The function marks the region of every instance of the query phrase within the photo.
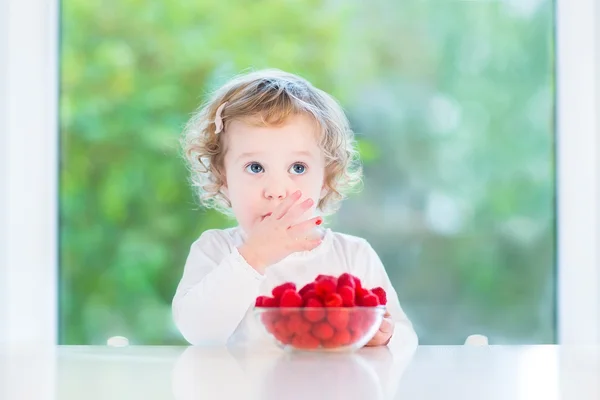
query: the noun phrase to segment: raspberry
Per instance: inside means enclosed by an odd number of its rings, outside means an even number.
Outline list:
[[[277,320],[280,316],[270,312],[269,313],[265,313],[261,315],[261,320],[266,329],[269,333],[274,333],[275,331],[275,327],[274,325]]]
[[[332,339],[322,341],[321,343],[323,348],[335,348],[339,347],[337,343]]]
[[[320,308],[324,307],[324,306],[320,299],[316,298],[310,298],[307,302],[306,308]]]
[[[267,297],[265,296],[258,296],[255,301],[255,307],[262,307],[264,297],[265,298]]]
[[[282,294],[280,301],[280,311],[282,315],[288,315],[297,312],[296,308],[301,307],[302,305],[302,298],[295,290],[289,289]]]
[[[349,311],[345,309],[338,310],[327,310],[327,320],[330,324],[337,331],[344,330],[347,326],[350,318]]]
[[[302,349],[313,349],[318,348],[320,344],[319,340],[309,333],[304,334],[300,335],[295,335],[291,343],[295,348]]]
[[[352,341],[352,337],[349,331],[345,330],[342,330],[335,333],[333,338],[332,339],[341,345],[347,345],[351,343]]]
[[[304,294],[310,291],[314,291],[315,287],[315,283],[313,282],[307,284],[300,289],[298,293],[303,297],[304,297]]]
[[[351,336],[350,343],[355,343],[359,341],[363,338],[364,334],[363,330],[357,330],[355,331],[351,331]]]
[[[337,280],[334,278],[325,276],[317,281],[315,286],[315,290],[317,295],[324,299],[329,293],[334,293],[337,288]]]
[[[363,306],[363,298],[368,294],[369,294],[368,290],[361,287],[357,287],[355,290],[355,304],[358,306]]]
[[[341,296],[339,294],[335,293],[328,293],[326,297],[324,303],[325,307],[340,307],[343,305],[343,301]]]
[[[263,322],[267,322],[273,323],[278,319],[280,318],[280,313],[276,310],[269,310],[269,312],[262,313],[261,315],[261,319]]]
[[[255,307],[282,307],[273,314],[265,314],[261,316],[264,326],[280,343],[291,344],[298,349],[312,349],[320,347],[339,347],[346,346],[359,340],[373,324],[373,318],[359,311],[351,312],[350,307],[374,307],[387,304],[387,292],[381,287],[376,287],[371,290],[363,287],[360,279],[349,273],[342,273],[339,277],[323,274],[317,276],[314,281],[306,284],[297,292],[295,283],[287,282],[272,289],[272,297],[259,295],[255,300]]]
[[[312,298],[319,300],[320,300],[315,290],[309,290],[302,295],[303,305],[306,306],[309,300]]]
[[[379,297],[373,291],[362,288],[356,288],[355,293],[355,301],[357,305],[365,307],[374,307],[380,305]],[[383,292],[382,295],[383,299],[387,302],[385,292],[381,287],[376,288],[378,292]]]
[[[379,301],[377,296],[371,293],[369,294],[368,294],[362,298],[362,306],[367,307],[375,307],[379,305]]]
[[[355,281],[355,277],[352,275],[348,273],[343,273],[338,279],[338,289],[345,286],[348,286],[354,289],[356,286]]]
[[[288,335],[287,322],[288,322],[287,318],[281,318],[274,322],[274,327],[275,331],[281,334]]]
[[[346,330],[336,331],[332,338],[328,340],[323,342],[323,347],[340,347],[348,345],[353,343],[351,333]]]
[[[337,278],[335,276],[331,275],[320,274],[315,278],[315,282],[317,282],[323,279],[327,279],[329,280],[331,279],[336,280]]]
[[[351,331],[356,332],[362,332],[363,328],[364,313],[360,312],[354,312],[349,319],[348,323],[348,327]]]
[[[274,335],[276,339],[280,342],[284,344],[289,344],[292,342],[293,338],[293,336],[289,335],[283,335],[276,332]]]
[[[317,298],[312,298],[307,301],[306,307],[308,308],[303,310],[303,315],[306,320],[312,322],[316,322],[320,321],[325,317],[326,313],[321,302]]]
[[[294,314],[290,315],[288,319],[287,326],[288,331],[297,335],[302,335],[310,332],[312,326],[310,323],[303,319],[299,312],[296,311]]]
[[[282,284],[272,289],[272,294],[274,298],[280,298],[286,290],[291,289],[295,291],[296,290],[296,286],[295,284],[291,282],[287,282],[287,283]]]
[[[375,322],[377,318],[378,317],[374,314],[369,313],[365,315],[364,314],[361,322],[362,330],[364,331],[369,329]]]
[[[378,297],[379,304],[382,305],[386,305],[387,303],[387,297],[386,293],[384,289],[380,287],[376,287],[376,288],[371,289],[371,292]]]
[[[356,313],[352,315],[350,320],[348,324],[348,329],[354,334],[360,335],[364,335],[374,324],[377,317],[374,313],[364,313]]]
[[[294,334],[288,330],[287,325],[288,321],[285,317],[275,322],[273,335],[274,335],[276,339],[282,343],[287,344],[291,343],[292,338]]]
[[[343,305],[345,307],[351,307],[355,306],[355,292],[353,288],[349,286],[345,286],[339,287],[338,285],[338,289],[337,291],[340,296],[341,296]]]
[[[279,300],[275,298],[269,297],[264,297],[262,300],[262,307],[275,308],[279,306]]]
[[[280,307],[301,307],[302,305],[302,298],[296,291],[292,289],[288,289],[281,295],[280,302]]]
[[[315,324],[314,324],[312,328],[312,334],[318,339],[323,340],[327,340],[333,337],[333,336],[335,332],[333,328],[328,323],[324,322],[320,322]]]

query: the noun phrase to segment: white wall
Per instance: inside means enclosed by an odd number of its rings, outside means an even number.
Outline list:
[[[600,343],[600,141],[599,137],[600,85],[600,45],[599,40],[600,4],[595,0],[557,0],[557,42],[558,148],[558,227],[559,231],[558,250],[558,315],[560,343]]]
[[[6,285],[7,277],[5,265],[7,264],[7,245],[6,241],[7,209],[7,198],[6,194],[7,190],[7,136],[6,132],[7,128],[7,67],[4,61],[7,54],[8,37],[7,35],[8,29],[7,25],[8,19],[7,15],[8,9],[8,3],[4,1],[0,1],[0,344],[7,341],[5,324],[7,319],[6,293],[7,289]]]
[[[1,81],[0,102],[1,156],[0,177],[0,308],[0,344],[10,344],[14,346],[56,343],[57,313],[57,147],[57,73],[58,69],[57,26],[58,7],[56,0],[2,0],[0,12],[0,77]]]

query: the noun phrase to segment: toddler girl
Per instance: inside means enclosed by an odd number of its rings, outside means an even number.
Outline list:
[[[192,244],[173,302],[174,321],[186,340],[192,344],[246,344],[261,339],[260,329],[252,311],[256,297],[268,293],[277,285],[290,281],[301,287],[321,274],[338,276],[346,271],[360,278],[364,287],[383,287],[387,293],[387,313],[379,330],[371,340],[369,346],[387,345],[392,340],[412,339],[415,335],[412,325],[400,306],[397,295],[378,256],[366,240],[322,228],[323,215],[335,212],[348,190],[360,181],[361,170],[352,132],[342,109],[333,98],[298,76],[276,70],[264,70],[239,76],[218,90],[209,102],[194,115],[185,128],[183,144],[193,184],[203,205],[233,215],[238,224],[235,228],[207,230]]]

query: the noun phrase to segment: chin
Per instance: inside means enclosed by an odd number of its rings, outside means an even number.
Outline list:
[[[249,221],[238,221],[238,224],[240,227],[244,232],[248,233],[256,227],[260,222],[260,218],[255,220]]]

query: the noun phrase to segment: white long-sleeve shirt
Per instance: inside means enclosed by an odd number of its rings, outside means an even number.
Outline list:
[[[396,325],[392,340],[416,340],[416,335],[412,325],[400,305],[397,295],[377,254],[366,240],[326,229],[321,244],[313,250],[294,253],[279,262],[268,267],[263,275],[251,267],[236,249],[243,243],[244,237],[240,227],[221,230],[207,230],[192,245],[172,304],[174,322],[186,340],[193,345],[218,344],[246,344],[257,342],[268,343],[252,311],[257,295],[269,295],[274,287],[286,282],[294,282],[298,289],[321,274],[338,276],[346,271],[360,278],[365,288],[383,287],[387,293],[387,309]]]

